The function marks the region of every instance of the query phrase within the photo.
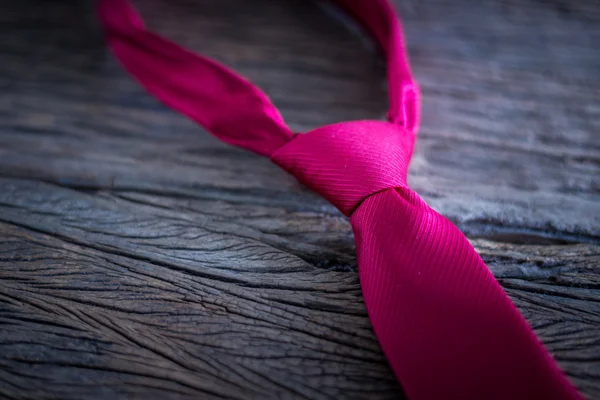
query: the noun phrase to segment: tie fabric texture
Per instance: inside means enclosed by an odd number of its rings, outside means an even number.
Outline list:
[[[387,0],[339,0],[340,5],[372,34],[386,56],[390,107],[387,121],[351,121],[321,127],[304,134],[295,134],[287,127],[278,111],[265,94],[247,80],[213,60],[195,54],[147,30],[128,0],[99,0],[99,13],[109,47],[122,65],[145,89],[165,104],[195,121],[223,141],[268,157],[308,187],[322,195],[350,219],[356,242],[359,275],[369,318],[384,353],[409,400],[440,399],[582,399],[567,379],[466,238],[451,222],[428,206],[407,184],[407,169],[413,151],[419,119],[419,90],[411,75],[399,20]]]

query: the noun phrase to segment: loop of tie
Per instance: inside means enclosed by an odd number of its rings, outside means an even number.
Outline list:
[[[350,216],[355,209],[364,199],[372,194],[388,188],[405,187],[406,183],[408,165],[412,154],[415,138],[414,134],[395,124],[377,121],[354,121],[325,126],[295,137],[273,153],[270,160],[293,175],[301,182],[327,199],[345,215]]]

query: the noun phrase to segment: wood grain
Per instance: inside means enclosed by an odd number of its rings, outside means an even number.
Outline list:
[[[346,218],[266,160],[218,142],[200,128],[157,103],[125,75],[107,53],[90,2],[38,2],[7,3],[0,14],[0,376],[0,397],[13,398],[337,398],[398,398],[402,393],[379,349],[365,311],[356,272],[353,238]],[[427,201],[466,231],[485,261],[571,378],[589,398],[600,398],[600,145],[599,130],[600,78],[600,5],[596,2],[493,1],[455,2],[408,0],[396,3],[404,18],[413,68],[423,88],[423,124],[409,180]],[[357,118],[382,118],[385,110],[385,72],[375,48],[335,8],[312,1],[179,0],[172,2],[150,0],[138,3],[150,26],[179,42],[235,67],[266,90],[294,130],[305,131],[322,124]]]

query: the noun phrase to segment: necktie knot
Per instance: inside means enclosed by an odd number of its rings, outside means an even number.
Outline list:
[[[325,126],[295,137],[272,154],[271,158],[273,162],[292,174],[301,182],[326,198],[344,214],[350,216],[356,207],[367,197],[386,188],[406,186],[407,170],[414,144],[414,134],[395,124],[377,121],[352,121]]]

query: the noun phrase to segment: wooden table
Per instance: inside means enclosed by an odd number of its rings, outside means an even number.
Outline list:
[[[357,275],[353,237],[346,217],[265,159],[221,143],[189,121],[159,104],[126,75],[107,52],[90,1],[39,1],[3,2],[0,22],[0,397],[11,398],[290,398],[397,398],[402,393],[378,346],[365,311]],[[397,0],[404,20],[413,67],[423,91],[422,129],[408,179],[413,188],[466,233],[498,279],[570,377],[589,398],[600,398],[600,2],[486,0],[482,1]],[[333,7],[306,0],[180,0],[171,2],[146,0],[140,10],[153,28],[181,43],[231,65],[266,90],[294,130],[303,131],[328,123],[359,118],[382,119],[386,110],[385,71],[377,51]]]

